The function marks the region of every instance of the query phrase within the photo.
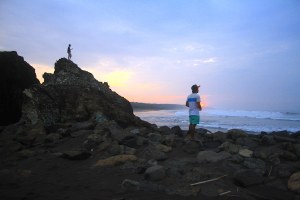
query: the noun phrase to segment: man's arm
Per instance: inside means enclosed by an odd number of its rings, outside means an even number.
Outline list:
[[[186,101],[186,107],[189,107],[189,103],[190,102]]]
[[[197,102],[197,105],[200,111],[202,110],[202,108],[200,102]]]

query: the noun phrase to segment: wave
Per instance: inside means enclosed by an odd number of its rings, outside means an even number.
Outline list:
[[[281,120],[296,121],[300,121],[300,115],[299,113],[281,112],[261,111],[256,111],[238,110],[234,110],[214,109],[210,108],[208,109],[204,109],[201,113],[201,115],[206,116],[210,116],[229,117],[243,117],[247,118],[266,119]],[[187,111],[178,111],[177,110],[176,115],[187,115]]]

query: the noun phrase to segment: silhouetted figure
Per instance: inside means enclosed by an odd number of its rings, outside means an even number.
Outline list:
[[[189,121],[190,123],[187,138],[190,139],[194,140],[195,138],[195,134],[196,130],[195,129],[197,124],[199,124],[200,120],[199,111],[203,110],[202,109],[200,102],[201,102],[200,96],[198,95],[199,89],[200,86],[199,86],[195,84],[191,87],[192,91],[192,95],[191,93],[187,98],[186,102],[186,106],[189,107]]]
[[[68,60],[70,60],[72,56],[71,52],[72,48],[71,49],[71,45],[70,43],[67,50],[68,56]]]

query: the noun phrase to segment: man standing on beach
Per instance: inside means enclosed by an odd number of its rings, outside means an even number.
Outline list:
[[[198,94],[199,90],[199,86],[195,84],[191,87],[192,93],[187,98],[186,102],[186,106],[189,107],[189,129],[187,135],[189,139],[195,139],[195,134],[196,130],[195,129],[197,124],[199,124],[200,120],[199,111],[203,110],[202,109],[200,102],[201,102],[200,95]]]

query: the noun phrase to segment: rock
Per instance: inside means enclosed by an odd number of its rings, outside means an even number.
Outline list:
[[[288,137],[280,136],[275,135],[274,138],[277,142],[286,142],[297,143],[297,140],[293,138]]]
[[[45,73],[43,76],[44,78],[44,83],[40,85],[35,85],[33,88],[27,89],[22,108],[24,113],[22,119],[27,122],[34,124],[38,121],[42,121],[48,131],[54,129],[57,123],[73,122],[75,121],[80,122],[87,121],[91,119],[95,119],[96,114],[100,113],[102,118],[109,120],[113,120],[120,126],[125,128],[131,125],[146,126],[150,127],[149,123],[145,122],[134,116],[130,102],[111,90],[107,84],[99,82],[95,79],[91,73],[80,69],[77,65],[70,60],[61,57],[55,64],[55,69],[54,74]],[[101,120],[101,123],[106,121]]]
[[[205,135],[209,133],[213,133],[212,132],[206,129],[202,128],[198,128],[197,130],[196,128],[196,133],[200,135]]]
[[[172,134],[171,128],[167,126],[161,126],[160,128],[159,126],[159,131],[164,135],[168,135]]]
[[[117,155],[122,153],[122,151],[121,147],[118,143],[117,141],[113,141],[111,144],[111,145],[107,151],[108,152],[112,155]]]
[[[213,151],[202,151],[198,153],[197,158],[198,163],[212,163],[217,162],[222,160],[227,159],[231,157],[231,156],[232,155],[227,152],[222,151],[222,152],[217,153]]]
[[[97,161],[97,162],[94,166],[94,167],[101,166],[113,166],[124,163],[128,161],[136,161],[137,159],[138,158],[134,155],[115,155],[117,156],[113,156],[102,160]]]
[[[181,126],[175,126],[171,128],[171,130],[172,134],[173,134],[179,137],[183,137],[183,133],[181,128],[179,127]]]
[[[120,145],[121,150],[121,154],[134,155],[136,153],[136,149],[125,146],[124,145]]]
[[[256,169],[260,170],[264,172],[266,168],[265,162],[263,160],[255,158],[245,158],[244,162],[243,163],[244,166],[250,169]]]
[[[141,157],[148,159],[153,159],[158,161],[162,161],[167,159],[168,158],[167,154],[162,151],[161,150],[157,148],[155,144],[148,144],[150,145],[144,148],[144,149],[139,152],[141,153],[139,153]]]
[[[102,136],[97,134],[92,134],[87,137],[87,140],[84,141],[83,146],[86,150],[88,150],[95,149],[100,143],[104,141]]]
[[[296,155],[288,151],[282,151],[279,153],[280,157],[281,158],[292,161],[297,161],[298,159]]]
[[[229,138],[235,140],[242,137],[248,137],[248,135],[245,131],[238,129],[232,129],[228,131],[227,134]]]
[[[149,134],[148,135],[148,140],[150,141],[159,143],[162,142],[163,138],[162,137],[159,133],[151,133]]]
[[[0,54],[0,103],[0,126],[5,126],[19,121],[22,115],[23,91],[27,88],[31,88],[35,84],[39,84],[37,77],[36,79],[35,69],[25,61],[23,57],[19,56],[16,51],[9,52],[5,52],[1,51]]]
[[[121,187],[123,192],[130,192],[139,191],[140,189],[140,183],[136,181],[128,179],[126,179],[122,181]]]
[[[235,143],[238,145],[245,147],[248,147],[250,149],[255,149],[259,145],[257,141],[255,141],[250,137],[240,137],[242,138],[238,138]]]
[[[262,184],[264,180],[263,176],[260,174],[252,170],[243,169],[238,171],[234,174],[234,182],[238,185],[245,187],[248,187],[253,185]]]
[[[76,132],[82,130],[93,130],[95,126],[96,125],[92,122],[88,121],[83,121],[85,122],[79,122],[72,124],[72,126],[67,130],[72,133],[72,132]]]
[[[223,150],[228,152],[232,154],[234,154],[238,153],[241,148],[241,146],[236,144],[234,144],[228,141],[225,142],[218,147],[220,150]]]
[[[283,178],[288,178],[292,174],[297,171],[300,170],[300,169],[299,165],[300,163],[295,162],[295,164],[289,163],[290,164],[286,163],[281,163],[277,166],[274,169],[274,173],[277,174],[278,177]]]
[[[212,134],[213,136],[213,141],[218,141],[216,142],[224,143],[225,142],[227,137],[227,133],[221,132],[222,131],[218,131]]]
[[[20,126],[20,131],[16,137],[16,141],[17,141],[24,145],[28,146],[32,146],[40,144],[43,144],[46,138],[46,131],[43,125],[44,124],[38,123],[34,125],[24,126]]]
[[[244,158],[238,154],[234,154],[236,155],[232,155],[232,156],[229,160],[235,163],[241,164],[244,160]]]
[[[56,133],[50,133],[52,134],[48,134],[45,139],[45,143],[54,143],[54,144],[59,142],[60,138],[61,140],[61,135]]]
[[[275,144],[274,136],[270,135],[263,135],[261,138],[261,144],[266,145],[271,145]]]
[[[263,146],[256,148],[254,152],[254,157],[256,157],[264,160],[268,159],[268,157],[272,155],[278,153],[276,152],[281,152],[281,149],[275,146]]]
[[[123,130],[125,129],[123,129],[117,125],[113,125],[115,126],[110,126],[108,129],[111,134],[111,137],[115,140],[119,142],[121,142],[129,135]]]
[[[130,136],[125,138],[124,139],[121,143],[122,144],[129,147],[133,148],[137,148],[137,147],[142,145],[143,143],[144,142],[140,143],[139,142],[138,140],[139,136],[133,135]]]
[[[252,157],[253,153],[254,152],[248,149],[240,149],[238,153],[240,154],[238,155],[241,155],[243,157],[248,157],[246,158]]]
[[[161,144],[157,144],[156,147],[156,148],[165,153],[167,153],[171,151],[172,151],[172,147]]]
[[[97,148],[99,151],[103,151],[107,149],[109,149],[107,148],[111,145],[111,141],[105,141],[101,143],[100,144]]]
[[[145,172],[145,176],[144,174],[145,179],[152,181],[158,181],[164,179],[166,175],[166,172],[163,166],[156,165],[156,166],[149,167]]]
[[[293,191],[297,191],[300,192],[300,172],[295,172],[297,173],[292,174],[289,179],[288,182],[288,188]]]
[[[68,151],[62,152],[64,153],[60,156],[63,158],[71,160],[84,160],[90,157],[92,155],[88,152],[79,150],[72,150]]]
[[[294,149],[295,153],[298,157],[300,160],[300,143],[292,145],[294,146]]]
[[[195,154],[199,152],[199,151],[203,149],[201,144],[199,142],[195,141],[188,141],[184,144],[183,149],[183,151],[189,154]]]
[[[174,146],[175,135],[171,134],[173,135],[166,135],[164,138],[163,144],[167,145],[168,146]]]
[[[277,165],[281,163],[280,159],[278,154],[273,154],[269,156],[266,160],[268,162],[272,165]]]

